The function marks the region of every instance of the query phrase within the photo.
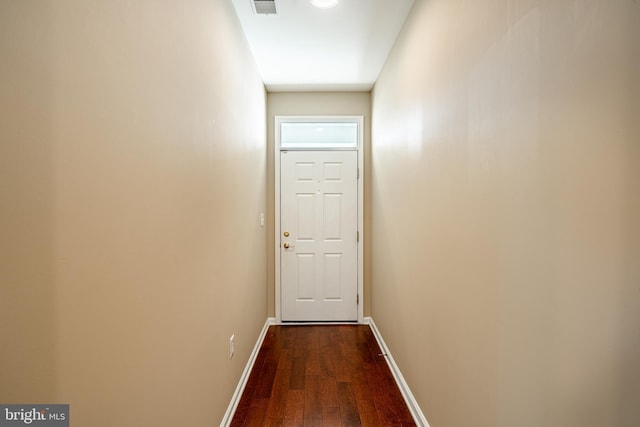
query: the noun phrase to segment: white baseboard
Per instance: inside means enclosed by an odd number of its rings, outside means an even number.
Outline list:
[[[256,359],[269,327],[271,325],[276,324],[276,318],[267,318],[260,334],[246,365],[226,412],[220,424],[220,427],[225,427],[229,426],[232,420],[247,382]]]
[[[390,351],[383,339],[375,323],[371,317],[364,317],[364,324],[369,325],[383,353],[394,378],[415,421],[418,426],[425,427],[429,427],[427,420],[402,375],[392,356]]]

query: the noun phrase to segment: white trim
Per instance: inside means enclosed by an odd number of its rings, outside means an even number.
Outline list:
[[[275,314],[276,323],[280,324],[282,320],[281,313],[280,264],[280,247],[281,243],[280,212],[280,123],[284,121],[291,122],[307,122],[311,121],[326,122],[341,122],[356,121],[358,125],[358,163],[359,175],[357,184],[358,188],[358,226],[359,238],[357,250],[358,264],[358,277],[357,290],[359,298],[357,323],[364,324],[364,158],[365,154],[364,133],[364,116],[275,116],[274,170],[275,228],[274,226],[275,276]]]
[[[392,356],[390,351],[383,339],[375,323],[371,317],[367,317],[363,320],[365,324],[369,325],[378,343],[396,382],[415,421],[418,426],[425,427],[429,427],[429,424],[426,418],[418,404],[395,361]]]
[[[226,427],[230,425],[251,372],[254,364],[267,332],[270,325],[276,324],[276,318],[267,318],[260,334],[246,365],[226,412],[220,424],[220,427]]]

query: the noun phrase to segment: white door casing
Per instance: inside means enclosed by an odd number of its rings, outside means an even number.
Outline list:
[[[358,162],[357,151],[282,151],[280,155],[281,186],[280,191],[281,202],[280,217],[281,244],[280,249],[281,271],[282,321],[358,321],[357,301],[358,287],[358,219],[357,186]]]
[[[285,298],[282,281],[282,257],[290,254],[283,250],[282,245],[287,242],[284,238],[283,233],[290,230],[281,229],[281,151],[295,152],[302,151],[327,151],[331,152],[348,151],[355,152],[357,157],[357,238],[356,273],[357,277],[356,304],[357,318],[353,318],[349,314],[349,321],[357,320],[360,324],[364,322],[363,291],[364,284],[363,277],[364,270],[362,260],[363,260],[364,246],[362,232],[364,224],[363,208],[364,204],[363,191],[364,141],[364,118],[360,116],[275,116],[275,125],[274,163],[275,169],[275,230],[275,322],[279,323],[290,320],[283,315],[283,307]],[[305,140],[301,140],[300,146],[293,146],[291,136],[284,137],[283,131],[286,123],[318,123],[321,127],[329,123],[357,123],[357,144],[350,144],[351,148],[343,146],[344,139],[338,138],[335,145],[330,140],[326,140],[332,146],[325,146],[322,141],[312,149]],[[323,315],[310,322],[332,321],[333,318]],[[291,320],[293,322],[306,320]],[[298,141],[297,135],[293,140]],[[318,127],[312,126],[315,131]]]

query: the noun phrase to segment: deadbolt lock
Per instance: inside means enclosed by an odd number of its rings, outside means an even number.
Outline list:
[[[287,231],[286,231],[283,233],[284,237],[289,237],[290,233]]]

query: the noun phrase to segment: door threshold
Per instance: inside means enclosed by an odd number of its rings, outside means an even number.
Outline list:
[[[298,325],[354,325],[358,324],[358,320],[348,321],[285,321],[281,321],[281,325],[291,325],[293,326]]]

